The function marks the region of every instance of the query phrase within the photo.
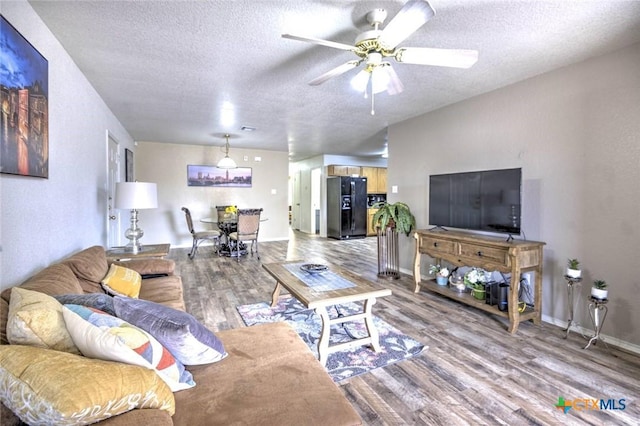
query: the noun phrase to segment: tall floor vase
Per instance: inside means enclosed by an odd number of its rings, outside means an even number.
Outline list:
[[[399,265],[398,234],[394,228],[388,227],[383,231],[379,226],[377,230],[378,258],[378,276],[381,277],[391,279],[400,279]]]

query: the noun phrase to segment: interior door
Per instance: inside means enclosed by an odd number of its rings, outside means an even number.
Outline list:
[[[106,221],[107,231],[108,247],[119,246],[120,226],[120,211],[114,208],[115,192],[116,183],[119,179],[120,161],[118,153],[119,144],[109,133],[108,138],[108,153],[107,157],[108,161],[107,180],[107,201],[106,203],[107,209],[106,213],[107,217]]]
[[[300,201],[301,197],[300,190],[301,171],[296,171],[294,175],[293,182],[292,207],[292,228],[295,230],[300,230]]]

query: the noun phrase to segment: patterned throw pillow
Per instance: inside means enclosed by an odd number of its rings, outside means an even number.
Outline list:
[[[175,399],[168,386],[151,370],[132,365],[102,361],[62,352],[20,345],[1,345],[0,350],[0,401],[17,415],[24,423],[37,425],[81,425],[94,423],[136,408],[154,408],[168,411],[172,416],[175,411]]]
[[[86,357],[122,362],[140,366],[155,370],[174,392],[196,386],[191,373],[179,362],[151,335],[119,318],[114,317],[98,310],[78,305],[68,305],[64,306],[63,313],[67,328],[75,344]]]
[[[63,306],[54,298],[46,294],[17,287],[12,287],[6,330],[8,343],[33,346],[78,354],[80,353],[68,332],[62,315]]]
[[[53,295],[54,298],[63,305],[68,304],[74,304],[94,308],[114,316],[116,316],[113,304],[113,297],[107,294],[97,293],[92,293],[88,294],[75,294]]]
[[[227,354],[221,341],[208,329],[190,314],[150,301],[126,298],[116,296],[113,301],[115,310],[118,317],[144,330],[152,335],[173,354],[176,359],[186,365],[196,365],[212,363],[222,360]]]
[[[107,274],[101,282],[102,286],[107,293],[114,295],[136,298],[139,296],[142,278],[138,272],[119,265],[112,264]]]

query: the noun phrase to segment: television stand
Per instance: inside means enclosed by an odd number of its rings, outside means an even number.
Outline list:
[[[416,245],[414,268],[415,293],[420,292],[421,282],[420,266],[422,253],[430,256],[438,265],[444,260],[456,266],[469,266],[482,268],[488,271],[498,271],[511,274],[508,301],[508,312],[500,311],[497,305],[489,305],[483,300],[475,299],[471,294],[465,293],[460,294],[446,286],[438,286],[433,279],[422,284],[426,289],[493,314],[508,318],[509,322],[508,332],[515,334],[521,321],[532,320],[537,325],[541,323],[543,246],[545,242],[515,240],[505,241],[501,239],[452,231],[443,232],[436,230],[417,230],[414,234]],[[522,272],[535,272],[533,306],[527,306],[523,312],[518,311],[518,298],[520,279]]]

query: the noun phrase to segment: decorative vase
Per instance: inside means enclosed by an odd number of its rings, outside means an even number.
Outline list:
[[[608,290],[596,289],[598,288],[592,287],[591,290],[591,296],[596,299],[602,300],[606,300],[608,295]]]
[[[448,282],[448,277],[443,276],[439,275],[436,275],[436,283],[441,286],[446,286]]]
[[[580,278],[581,276],[581,270],[568,268],[566,270],[566,276],[570,277],[571,278]]]

